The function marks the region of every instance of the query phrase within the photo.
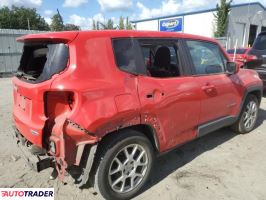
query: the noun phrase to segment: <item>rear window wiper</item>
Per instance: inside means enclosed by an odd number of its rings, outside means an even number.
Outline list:
[[[23,76],[23,72],[19,71],[17,71],[16,73],[15,71],[15,76],[18,77],[22,77]]]

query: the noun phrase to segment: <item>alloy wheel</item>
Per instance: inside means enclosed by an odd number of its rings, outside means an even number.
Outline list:
[[[113,160],[112,161],[109,170],[108,177],[109,183],[112,189],[113,190],[118,193],[124,193],[129,192],[135,189],[141,182],[146,174],[149,162],[148,156],[146,151],[141,145],[137,144],[132,144],[125,147],[117,153]]]
[[[247,105],[243,114],[243,120],[244,126],[247,130],[252,129],[255,124],[257,118],[258,108],[256,102],[252,101],[250,101]]]

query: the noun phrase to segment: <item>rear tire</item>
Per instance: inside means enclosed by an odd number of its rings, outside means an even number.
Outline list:
[[[103,198],[108,199],[123,200],[130,199],[137,195],[146,182],[151,172],[154,158],[154,153],[153,148],[149,140],[142,133],[132,130],[124,130],[103,142],[100,152],[98,155],[98,162],[94,179],[94,186],[96,190]]]
[[[232,126],[233,130],[238,133],[243,134],[247,133],[253,130],[257,120],[258,116],[259,105],[257,97],[254,95],[248,95],[246,99],[240,114],[239,118],[236,123]]]

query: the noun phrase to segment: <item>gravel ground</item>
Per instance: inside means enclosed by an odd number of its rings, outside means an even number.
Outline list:
[[[155,164],[155,169],[149,182],[142,194],[135,198],[141,200],[157,199],[194,200],[219,199],[258,200],[266,200],[266,124],[264,121],[266,118],[266,97],[262,101],[257,128],[251,133],[244,135],[237,135],[228,129],[219,130],[185,145],[158,158]],[[67,199],[92,200],[100,198],[87,189],[81,190],[75,187],[71,182],[64,184],[57,180],[52,181],[48,179],[51,169],[38,173],[30,170],[20,156],[20,152],[16,146],[11,134],[12,130],[11,123],[12,87],[10,78],[1,78],[0,83],[0,139],[1,143],[0,148],[0,187],[55,187],[56,199]]]

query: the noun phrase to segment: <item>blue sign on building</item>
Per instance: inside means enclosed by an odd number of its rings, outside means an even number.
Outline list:
[[[183,18],[181,17],[177,18],[173,18],[164,20],[160,20],[160,31],[173,32],[179,32],[183,31]]]

